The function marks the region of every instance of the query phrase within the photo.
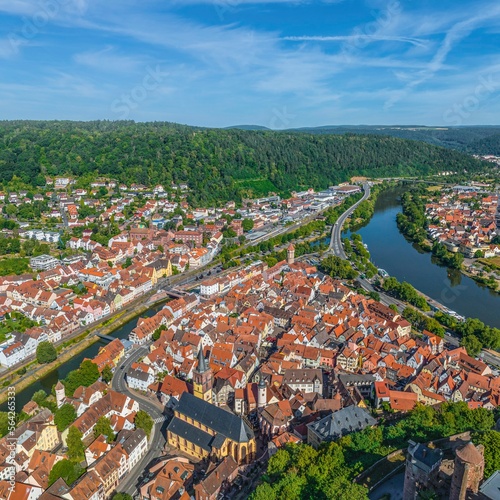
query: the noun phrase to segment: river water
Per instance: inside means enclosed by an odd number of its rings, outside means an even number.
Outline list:
[[[423,251],[419,246],[407,241],[397,228],[396,219],[397,213],[401,211],[400,198],[405,188],[396,188],[382,192],[377,199],[374,216],[367,225],[357,230],[367,245],[373,262],[377,267],[382,268],[401,282],[406,281],[430,297],[436,300],[448,308],[466,317],[473,317],[478,318],[490,326],[500,327],[500,295],[480,285],[473,280],[456,270],[449,269],[437,263],[431,253]]]
[[[82,361],[86,358],[92,358],[97,355],[99,349],[109,342],[100,339],[99,341],[93,344],[67,362],[38,380],[38,381],[16,394],[16,411],[20,411],[25,404],[31,400],[33,394],[42,389],[49,394],[57,381],[65,378],[71,370],[78,369]],[[134,329],[137,324],[138,318],[136,317],[127,322],[123,326],[108,335],[116,338],[123,339],[128,338],[129,333]],[[150,317],[157,313],[165,305],[162,303],[151,308],[141,314],[141,317]],[[7,411],[7,402],[0,405],[0,411]]]

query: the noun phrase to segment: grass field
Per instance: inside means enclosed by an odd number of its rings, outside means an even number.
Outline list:
[[[500,269],[500,256],[496,256],[498,257],[485,258],[479,259],[479,263],[480,261],[481,263],[497,269]]]
[[[16,257],[14,258],[5,258],[0,260],[0,276],[4,276],[14,274],[19,275],[30,271],[29,262],[29,258],[20,258]]]

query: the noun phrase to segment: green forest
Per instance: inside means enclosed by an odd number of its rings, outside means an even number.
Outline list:
[[[443,170],[474,172],[480,170],[484,164],[464,154],[420,142],[384,136],[347,134],[339,135],[321,135],[233,129],[203,129],[168,123],[33,121],[2,121],[0,125],[0,182],[7,184],[15,175],[28,184],[44,186],[46,176],[66,175],[91,177],[101,175],[126,183],[156,184],[187,183],[191,189],[188,201],[195,205],[208,205],[265,194],[271,190],[283,193],[307,187],[322,188],[347,180],[353,175],[365,175],[377,177],[401,175],[424,175]]]
[[[492,126],[435,127],[414,126],[325,126],[319,127],[296,129],[294,131],[316,134],[341,134],[345,133],[356,134],[371,134],[388,136],[421,141],[431,144],[474,154],[489,155],[500,155],[500,127]]]

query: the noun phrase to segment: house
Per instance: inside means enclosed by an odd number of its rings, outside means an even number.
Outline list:
[[[228,488],[237,476],[239,469],[238,465],[232,456],[227,456],[217,465],[211,464],[204,478],[199,483],[195,485],[195,500],[217,500],[221,492]]]
[[[188,487],[192,484],[193,478],[194,466],[185,457],[177,457],[163,460],[149,469],[148,474],[153,477],[140,488],[140,500],[168,500],[174,498],[183,498]]]
[[[47,271],[53,269],[60,264],[59,260],[49,255],[39,255],[41,256],[31,257],[30,260],[30,267],[35,270]]]
[[[319,420],[312,422],[307,425],[307,443],[317,448],[321,443],[338,439],[350,433],[360,431],[376,424],[376,420],[365,410],[356,406],[349,406],[331,414]]]
[[[140,460],[144,457],[148,450],[148,439],[143,429],[137,429],[133,430],[123,430],[118,433],[115,442],[121,445],[123,449],[126,453],[128,458],[127,463],[128,472],[131,472]]]
[[[144,371],[131,368],[126,372],[126,380],[129,388],[138,390],[146,392],[149,385],[153,383],[155,380],[154,374],[150,371]]]
[[[322,395],[323,391],[323,375],[321,369],[291,369],[289,370],[285,370],[282,383],[288,385],[291,389],[303,392],[316,392]]]
[[[4,366],[11,367],[22,361],[26,358],[26,352],[24,346],[22,342],[16,341],[9,345],[4,344],[0,345],[0,364]]]
[[[36,450],[51,451],[60,445],[60,438],[54,420],[54,416],[49,409],[45,409],[40,412],[25,422],[15,430],[12,436],[16,446],[16,453],[19,455],[24,452],[29,459]]]

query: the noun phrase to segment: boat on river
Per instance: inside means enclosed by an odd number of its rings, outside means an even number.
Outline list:
[[[384,278],[388,278],[389,276],[389,274],[383,269],[379,268],[378,271],[379,275]]]

